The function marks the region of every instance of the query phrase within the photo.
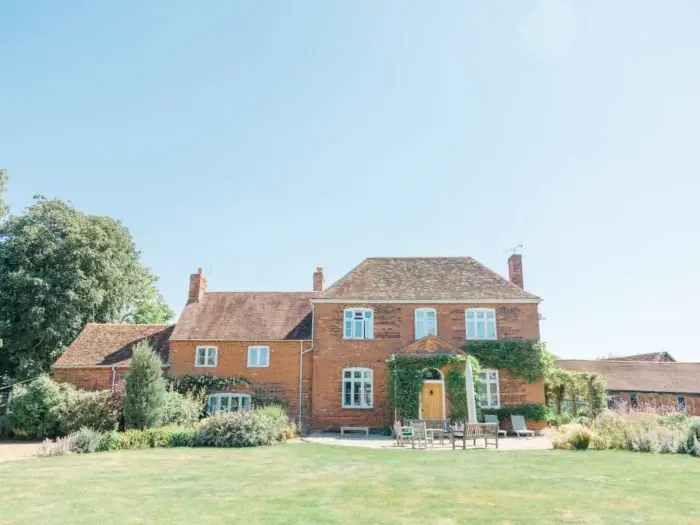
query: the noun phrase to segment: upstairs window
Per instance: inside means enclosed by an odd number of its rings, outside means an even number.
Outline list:
[[[373,339],[373,311],[370,309],[346,309],[344,312],[344,327],[343,331],[345,339]]]
[[[195,367],[216,367],[217,363],[217,347],[201,346],[196,348],[196,352]]]
[[[247,367],[269,367],[269,346],[249,346],[248,349],[248,354]]]
[[[373,404],[373,374],[371,369],[363,368],[348,368],[343,370],[342,405],[343,408],[372,408]]]
[[[496,331],[495,310],[484,308],[472,308],[466,310],[466,338],[470,340],[485,340],[496,339]]]
[[[480,404],[482,408],[500,408],[499,377],[498,370],[490,370],[488,369],[481,371],[479,378],[480,384]]]
[[[437,336],[437,314],[435,309],[431,308],[419,308],[415,310],[415,339],[417,340],[427,336],[428,335],[433,335]]]

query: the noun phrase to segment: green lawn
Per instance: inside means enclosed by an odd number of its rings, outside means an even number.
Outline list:
[[[247,449],[161,449],[26,460],[0,464],[0,524],[90,524],[312,524],[399,524],[503,523],[522,525],[530,523],[650,523],[669,524],[700,523],[700,460],[689,457],[615,452],[396,451],[304,444],[289,444],[269,448]]]

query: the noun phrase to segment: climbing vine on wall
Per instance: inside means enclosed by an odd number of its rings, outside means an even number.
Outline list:
[[[389,376],[389,399],[396,412],[396,417],[400,419],[419,419],[420,396],[423,388],[423,370],[430,368],[440,369],[452,365],[462,365],[448,371],[445,378],[446,394],[452,406],[450,416],[454,413],[467,415],[466,401],[465,378],[463,366],[467,357],[463,355],[432,355],[423,357],[414,357],[394,356],[388,360]],[[479,364],[476,358],[470,357],[474,374],[474,381],[476,394],[478,397],[478,382]]]
[[[450,369],[446,374],[445,381],[446,394],[450,404],[450,408],[449,419],[453,421],[466,421],[468,418],[468,407],[466,391],[466,380],[465,371],[462,367]],[[479,403],[480,385],[479,381],[480,367],[476,358],[469,355],[469,360],[472,366],[476,407],[476,418],[481,421],[481,408]]]
[[[188,374],[180,376],[172,376],[167,378],[169,383],[175,391],[182,393],[193,392],[203,392],[205,395],[213,391],[234,391],[238,385],[250,385],[252,380],[242,377],[223,377],[204,375],[193,375]]]
[[[540,341],[524,340],[482,340],[478,341],[467,341],[463,347],[464,351],[469,355],[476,357],[483,368],[508,369],[513,375],[521,377],[529,382],[533,382],[547,375],[554,368],[554,357],[546,348],[546,344]]]

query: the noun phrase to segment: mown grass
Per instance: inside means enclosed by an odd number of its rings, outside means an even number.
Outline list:
[[[507,524],[552,523],[675,524],[700,523],[697,482],[700,478],[700,460],[686,456],[668,456],[622,452],[391,451],[304,444],[291,444],[268,448],[246,449],[157,449],[26,460],[0,464],[0,524],[8,524],[218,524],[403,524],[500,523]]]

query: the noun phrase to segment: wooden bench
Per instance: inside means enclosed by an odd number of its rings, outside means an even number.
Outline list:
[[[463,449],[466,449],[466,444],[467,440],[473,441],[475,447],[477,439],[483,439],[485,448],[488,448],[490,439],[498,449],[498,440],[499,434],[498,423],[478,423],[474,424],[464,423],[459,423],[453,427],[454,432],[452,436],[452,443],[453,451],[456,447],[456,440],[461,436],[463,443]]]
[[[365,432],[367,438],[369,435],[369,427],[353,426],[343,426],[345,427],[341,427],[341,437],[344,436],[345,431],[350,432]]]

